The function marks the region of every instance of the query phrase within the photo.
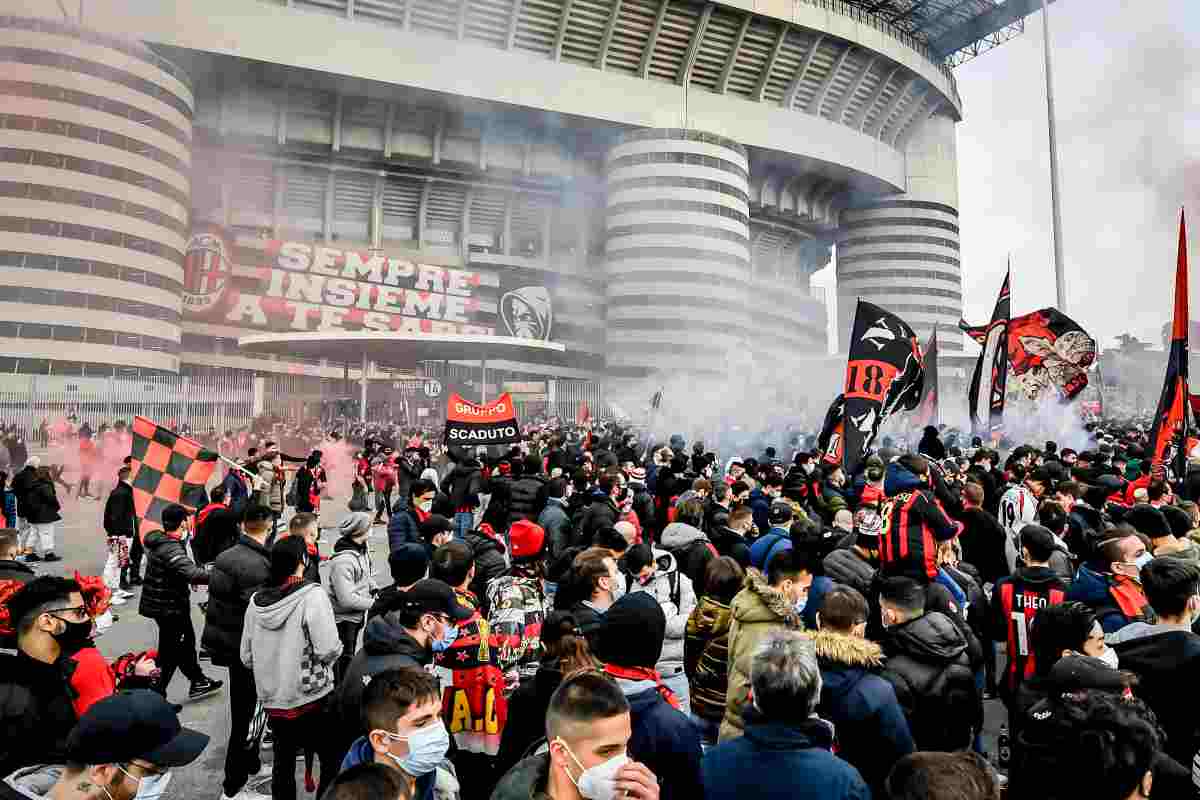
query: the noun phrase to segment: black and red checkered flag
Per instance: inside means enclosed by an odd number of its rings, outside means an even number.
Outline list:
[[[162,529],[161,518],[162,510],[174,503],[194,511],[206,501],[205,487],[213,472],[219,457],[216,452],[204,449],[200,444],[143,417],[136,416],[132,427],[131,476],[132,490],[136,516],[139,520],[139,535],[144,536],[149,531]]]

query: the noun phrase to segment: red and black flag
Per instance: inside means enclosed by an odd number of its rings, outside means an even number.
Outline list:
[[[1045,308],[1010,320],[1008,338],[1008,358],[1013,376],[1020,381],[1021,388],[1030,399],[1036,400],[1046,388],[1053,386],[1064,400],[1074,399],[1088,384],[1087,370],[1096,359],[1096,342],[1078,324],[1055,308]]]
[[[200,444],[146,418],[136,416],[132,427],[131,466],[131,480],[135,514],[139,521],[139,533],[143,538],[148,531],[162,529],[161,515],[164,508],[178,503],[193,512],[208,500],[205,487],[213,472],[219,457],[217,453],[203,448]]]
[[[1161,478],[1169,467],[1178,478],[1186,473],[1187,448],[1185,439],[1187,431],[1187,408],[1189,401],[1188,376],[1188,276],[1185,219],[1181,210],[1175,286],[1175,301],[1171,340],[1163,388],[1150,438],[1153,445],[1152,474]]]
[[[880,426],[898,409],[914,410],[920,398],[924,380],[924,368],[916,333],[899,316],[859,299],[851,338],[844,391],[843,438],[843,465],[847,475],[851,475],[870,447]]]
[[[817,442],[822,461],[829,464],[837,464],[843,461],[845,401],[844,395],[838,394],[827,411]]]
[[[925,349],[923,359],[925,372],[922,391],[917,407],[915,427],[936,426],[939,421],[938,357],[937,327],[936,323],[929,341]]]
[[[973,327],[960,320],[960,328],[982,345],[982,349],[974,370],[968,396],[969,410],[973,431],[980,436],[990,437],[1002,428],[1008,364],[1008,333],[1010,318],[1010,272],[1006,270],[1006,275],[989,324],[983,327]]]

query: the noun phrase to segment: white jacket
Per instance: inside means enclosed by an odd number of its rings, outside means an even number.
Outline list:
[[[666,667],[682,667],[684,656],[684,642],[687,620],[697,603],[692,581],[680,571],[673,554],[656,548],[652,551],[656,561],[656,574],[647,585],[641,585],[637,580],[630,580],[629,592],[648,592],[659,602],[666,616],[666,633],[662,652],[657,667],[661,672]]]

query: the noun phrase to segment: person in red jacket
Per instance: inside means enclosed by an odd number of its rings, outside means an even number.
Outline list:
[[[884,525],[880,551],[881,570],[885,576],[906,576],[925,584],[933,580],[938,574],[937,553],[939,544],[951,540],[961,532],[962,525],[951,520],[935,500],[930,485],[930,468],[926,458],[913,454],[905,454],[898,459],[896,473],[902,478],[893,482],[893,473],[888,474],[888,488],[892,491],[884,508]]]

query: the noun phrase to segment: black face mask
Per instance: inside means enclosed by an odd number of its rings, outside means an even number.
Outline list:
[[[91,635],[93,624],[91,620],[79,623],[62,620],[66,626],[61,633],[54,634],[54,638],[64,650],[73,651],[91,645]]]

